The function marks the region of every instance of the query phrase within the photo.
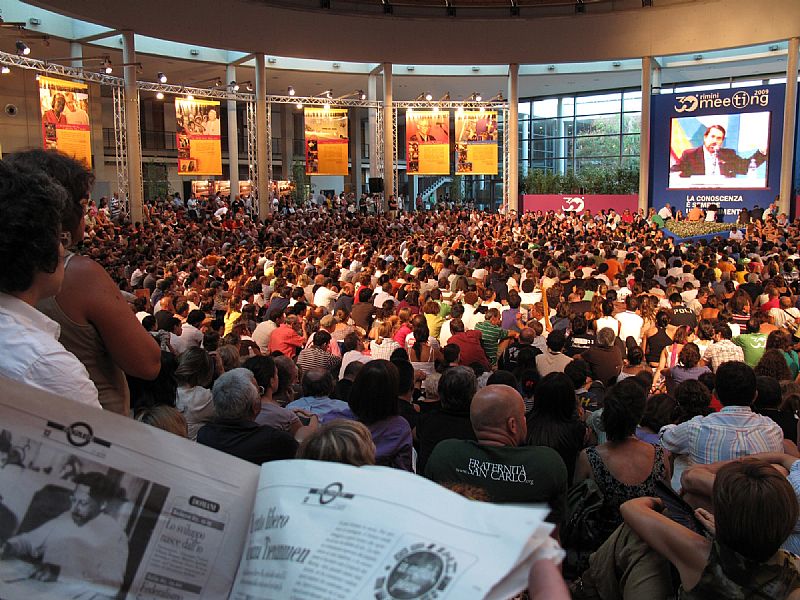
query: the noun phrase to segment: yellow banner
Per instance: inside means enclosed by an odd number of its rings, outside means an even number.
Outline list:
[[[220,101],[215,101],[180,98],[176,98],[175,104],[177,125],[178,169],[179,175],[191,176],[204,175],[222,175],[220,120]]]
[[[407,175],[429,175],[450,174],[449,142],[450,138],[449,125],[449,111],[422,111],[409,109],[406,113],[406,155]]]
[[[88,88],[85,84],[39,76],[39,88],[42,122],[43,146],[48,149],[56,149],[81,161],[91,168],[91,156],[90,123],[88,113]]]
[[[349,149],[348,124],[348,109],[337,109],[313,107],[304,109],[304,122],[306,157],[306,175],[348,175]]]
[[[498,173],[497,111],[461,111],[456,113],[455,121],[456,135],[456,174],[482,174],[493,175]]]

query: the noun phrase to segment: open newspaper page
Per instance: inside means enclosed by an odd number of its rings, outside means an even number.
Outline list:
[[[4,600],[129,598],[183,600],[226,598],[233,582],[245,538],[258,479],[258,467],[130,419],[77,404],[0,377],[0,544],[0,597]]]
[[[300,460],[274,462],[263,465],[249,534],[231,599],[328,600],[332,598],[411,599],[506,599],[527,586],[527,574],[534,555],[560,559],[559,551],[549,543],[552,526],[543,521],[549,510],[545,507],[512,507],[470,501],[421,477],[401,471],[379,467],[364,467]]]

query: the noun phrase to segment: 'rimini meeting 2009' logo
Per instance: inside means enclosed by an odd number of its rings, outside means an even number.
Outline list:
[[[706,109],[733,108],[741,110],[751,106],[767,107],[769,103],[769,90],[763,88],[751,91],[739,90],[729,96],[723,96],[718,92],[711,92],[694,95],[676,96],[675,113],[689,113],[699,110]]]

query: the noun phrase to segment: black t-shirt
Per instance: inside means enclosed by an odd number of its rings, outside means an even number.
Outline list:
[[[218,419],[203,426],[198,433],[197,442],[258,465],[268,461],[294,458],[299,445],[289,433],[267,426],[261,426],[253,421]]]
[[[567,470],[563,460],[556,451],[550,448],[526,446],[516,447],[505,446],[501,447],[480,445],[477,441],[457,440],[441,441],[436,447],[427,464],[425,476],[438,483],[463,483],[483,488],[489,495],[493,503],[547,503],[552,509],[547,521],[558,523],[562,521],[566,513]]]
[[[595,336],[593,332],[587,332],[580,334],[574,334],[567,339],[563,353],[569,357],[573,357],[586,351],[593,347],[595,343]]]
[[[671,321],[671,324],[675,326],[688,326],[692,328],[697,327],[697,316],[692,310],[687,307],[679,305],[672,308],[673,314]]]
[[[427,461],[435,448],[441,441],[449,439],[468,440],[477,440],[468,413],[461,414],[453,413],[439,407],[421,415],[417,425],[417,439],[418,443],[417,472],[421,474],[425,473]]]

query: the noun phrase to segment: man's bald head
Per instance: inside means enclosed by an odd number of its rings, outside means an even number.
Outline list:
[[[524,401],[519,392],[510,386],[496,384],[483,387],[473,398],[470,409],[470,415],[472,426],[480,443],[491,442],[514,446],[523,444],[527,436]]]

